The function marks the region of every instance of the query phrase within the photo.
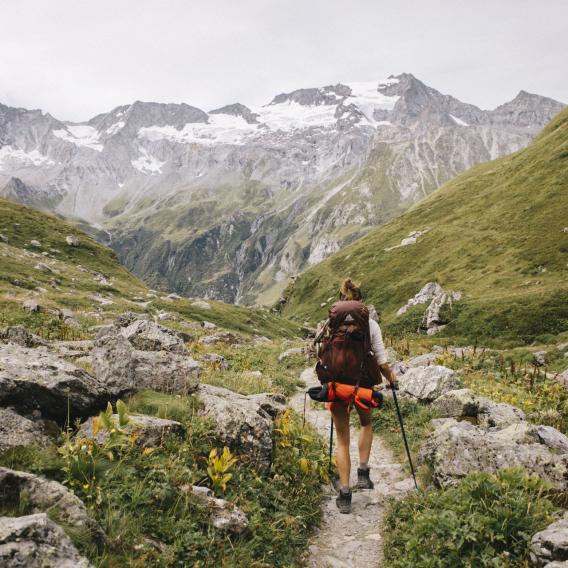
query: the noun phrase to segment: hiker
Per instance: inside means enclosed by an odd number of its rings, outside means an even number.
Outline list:
[[[320,383],[330,385],[324,389],[337,390],[333,387],[338,384],[345,390],[353,393],[352,398],[348,400],[338,400],[335,396],[326,406],[330,409],[337,436],[336,462],[339,475],[340,487],[336,503],[341,513],[350,513],[352,494],[349,484],[351,465],[349,448],[350,444],[349,414],[352,402],[358,414],[361,426],[359,436],[359,466],[357,470],[357,489],[372,489],[374,485],[370,478],[369,458],[373,439],[373,434],[371,417],[373,404],[355,401],[356,391],[379,394],[369,389],[381,382],[381,373],[394,387],[396,378],[388,363],[379,323],[369,318],[369,310],[362,302],[361,288],[348,278],[342,284],[339,295],[340,301],[331,306],[330,315],[315,341],[321,341],[316,369]],[[355,385],[351,389],[343,385]]]

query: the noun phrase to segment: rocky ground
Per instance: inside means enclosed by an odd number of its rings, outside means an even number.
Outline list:
[[[198,398],[197,415],[211,421],[215,436],[238,456],[239,462],[262,475],[272,469],[274,457],[275,421],[287,407],[284,392],[292,392],[294,382],[279,393],[261,392],[261,387],[277,386],[261,373],[262,361],[253,362],[248,344],[261,351],[269,340],[241,336],[210,324],[202,326],[196,337],[166,327],[142,314],[124,313],[108,325],[100,326],[94,341],[46,341],[17,326],[0,330],[0,453],[33,446],[51,449],[65,430],[72,426],[71,443],[90,444],[89,440],[109,449],[116,440],[113,424],[142,452],[162,445],[170,437],[183,438],[187,427],[178,420],[139,413],[123,421],[125,409],[116,401],[149,390],[168,396]],[[561,492],[568,492],[568,437],[513,405],[481,396],[465,384],[463,370],[439,364],[446,355],[433,351],[402,361],[391,352],[399,378],[400,398],[437,411],[430,434],[422,441],[418,462],[428,470],[434,488],[457,485],[467,474],[478,471],[494,472],[515,465],[540,476]],[[0,565],[9,567],[54,565],[61,566],[89,566],[89,562],[68,535],[86,534],[95,547],[105,548],[109,536],[69,485],[2,463],[0,469]],[[304,562],[312,568],[389,565],[383,560],[384,520],[391,499],[399,499],[414,491],[412,481],[379,434],[375,437],[370,463],[375,486],[374,490],[354,492],[352,515],[340,515],[335,504],[336,490],[330,485],[324,487],[323,522],[311,539]],[[565,519],[560,518],[532,538],[530,563],[537,567],[555,568],[568,565],[568,532]],[[250,523],[246,513],[228,500],[215,498],[206,488],[189,485],[182,490],[203,500],[212,526],[223,534],[236,536],[247,531]],[[330,415],[322,408],[307,401],[306,419],[325,440],[329,439]],[[277,358],[281,376],[292,371],[292,360],[306,364],[307,350],[292,345]],[[288,406],[301,414],[304,408],[304,387],[290,397]],[[226,358],[212,349],[247,362],[247,371],[235,374]],[[307,388],[318,382],[310,367],[301,374],[301,381]],[[357,464],[357,436],[351,436],[353,475]],[[475,350],[453,350],[461,360]],[[221,385],[232,377],[232,391]],[[112,404],[103,418],[96,413]],[[111,427],[101,426],[107,419]],[[215,375],[224,377],[215,383]]]
[[[353,568],[386,565],[382,560],[382,543],[381,524],[390,498],[399,498],[413,489],[413,482],[404,472],[400,463],[396,463],[391,453],[378,436],[375,436],[369,464],[375,485],[374,489],[353,493],[352,511],[350,515],[340,514],[335,504],[336,490],[329,484],[325,489],[326,499],[324,505],[322,526],[313,537],[309,549],[306,565],[312,568]],[[313,425],[323,438],[329,439],[330,413],[319,405],[311,405],[308,398],[306,405],[306,421]],[[357,431],[352,431],[350,450],[353,464],[351,486],[356,484],[357,450]],[[319,384],[312,368],[308,368],[301,374],[307,388]],[[290,406],[299,413],[303,412],[304,396],[302,391],[291,397]]]

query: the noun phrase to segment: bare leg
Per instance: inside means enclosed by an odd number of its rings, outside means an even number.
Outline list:
[[[361,425],[358,442],[359,456],[360,464],[368,464],[373,440],[373,433],[371,417],[371,410],[365,410],[355,405],[355,407],[359,415]]]
[[[349,487],[350,472],[351,466],[349,449],[350,441],[350,435],[349,416],[347,412],[347,406],[342,403],[333,403],[331,406],[331,411],[336,431],[337,439],[336,461],[339,474],[340,482],[342,488]]]

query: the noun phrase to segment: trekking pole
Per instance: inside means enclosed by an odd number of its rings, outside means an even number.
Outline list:
[[[404,443],[410,466],[415,487],[419,490],[416,479],[415,472],[407,440],[404,428],[403,421],[394,385],[391,384],[392,393],[395,404],[396,410],[401,428],[402,435]]]
[[[330,429],[330,435],[329,456],[328,476],[331,477],[332,465],[332,454],[333,434],[334,428],[333,417],[331,418]]]

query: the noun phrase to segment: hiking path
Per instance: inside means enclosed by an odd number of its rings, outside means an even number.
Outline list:
[[[334,502],[338,492],[329,485],[326,490],[323,506],[323,520],[321,526],[312,537],[307,555],[306,564],[309,568],[374,568],[385,565],[382,561],[382,523],[390,497],[399,498],[413,490],[412,479],[406,475],[400,464],[395,462],[392,453],[375,433],[369,464],[371,468],[371,477],[375,485],[374,489],[361,491],[353,490],[352,514],[340,514]],[[324,439],[329,440],[330,420],[330,411],[312,406],[308,397],[306,403],[306,419]],[[352,464],[351,483],[352,488],[356,484],[358,460],[358,432],[351,428],[350,451]],[[289,402],[290,407],[302,415],[304,403],[304,389],[292,396]],[[306,389],[319,383],[312,368],[307,368],[300,377],[306,383]]]

